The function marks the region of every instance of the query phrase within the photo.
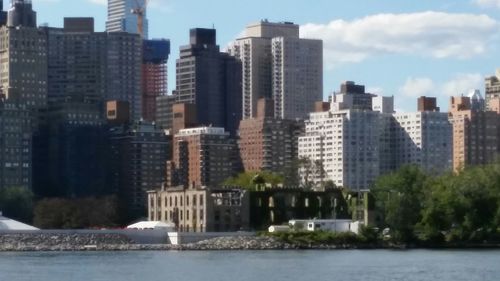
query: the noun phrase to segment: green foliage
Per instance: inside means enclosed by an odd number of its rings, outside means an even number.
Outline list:
[[[383,223],[381,227],[389,227],[392,232],[392,236],[396,241],[407,242],[413,240],[415,227],[421,220],[422,205],[422,201],[424,197],[424,190],[428,177],[417,166],[405,166],[396,172],[379,178],[376,182],[372,191],[377,201],[377,207],[383,215]]]
[[[4,215],[13,219],[29,223],[32,219],[33,215],[33,193],[29,190],[25,188],[19,187],[9,187],[11,188],[0,189],[0,209]]]
[[[34,214],[34,225],[43,229],[77,229],[97,227],[113,227],[117,225],[118,218],[117,207],[117,201],[115,197],[106,197],[101,199],[89,198],[72,200],[55,198],[49,199],[43,199],[36,204]]]
[[[351,232],[339,232],[339,233],[324,231],[319,231],[309,232],[305,231],[297,232],[288,232],[268,233],[269,236],[278,238],[280,240],[287,243],[300,246],[321,245],[323,244],[330,245],[360,244],[366,242],[363,238]]]
[[[261,186],[266,184],[270,184],[274,186],[285,183],[283,176],[273,173],[265,171],[260,172],[248,172],[242,173],[235,177],[227,179],[223,184],[227,186],[237,186],[249,190],[256,190],[257,186]]]
[[[500,164],[493,164],[468,168],[457,174],[452,173],[437,177],[432,177],[421,172],[415,167],[405,167],[394,173],[380,178],[372,191],[376,199],[376,208],[382,218],[380,227],[390,227],[392,239],[398,242],[420,241],[433,244],[493,241],[499,241],[500,235]]]

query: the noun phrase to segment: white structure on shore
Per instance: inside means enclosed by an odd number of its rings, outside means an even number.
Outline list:
[[[268,230],[271,233],[283,232],[296,231],[308,231],[312,232],[317,231],[340,232],[350,232],[358,234],[362,223],[358,221],[354,221],[346,219],[312,219],[308,220],[290,220],[288,226],[285,225],[281,226],[270,226]]]
[[[39,229],[29,225],[4,217],[1,211],[0,212],[0,231],[34,231],[39,230]]]

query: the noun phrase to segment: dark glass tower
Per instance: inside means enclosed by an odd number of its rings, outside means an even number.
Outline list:
[[[7,25],[13,27],[17,26],[32,27],[36,27],[37,23],[36,16],[36,12],[32,8],[32,0],[11,0],[11,7],[8,12]]]
[[[224,52],[220,52],[220,48],[216,43],[216,29],[209,29],[197,28],[190,31],[190,45],[180,47],[180,56],[176,64],[177,86],[175,95],[178,103],[182,103],[195,104],[197,117],[198,125],[205,126],[223,127],[234,135],[242,115],[241,72],[242,65],[240,61]]]

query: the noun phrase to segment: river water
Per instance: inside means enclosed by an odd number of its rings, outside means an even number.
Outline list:
[[[352,280],[375,281],[402,280],[409,281],[418,280],[459,281],[484,280],[493,281],[500,280],[500,250],[470,251],[435,251],[423,250],[401,251],[379,250],[364,251],[360,250],[340,250],[338,251],[289,251],[197,252],[94,252],[72,253],[47,253],[43,252],[25,253],[0,253],[0,280],[20,280],[53,281],[65,280],[78,281],[185,281],[231,281],[239,280],[252,281],[284,281],[303,280],[307,281],[336,280]]]

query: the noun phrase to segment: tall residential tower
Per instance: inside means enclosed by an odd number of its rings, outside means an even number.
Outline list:
[[[244,36],[233,42],[229,48],[229,53],[242,61],[242,92],[243,118],[248,119],[256,116],[257,102],[260,98],[273,98],[275,102],[275,111],[276,117],[285,119],[306,118],[308,113],[314,111],[314,102],[322,100],[323,90],[322,57],[322,40],[299,39],[299,26],[289,22],[279,23],[271,23],[266,20],[247,26]]]
[[[106,32],[119,32],[140,33],[138,26],[139,16],[132,11],[145,6],[145,0],[108,0],[108,18],[106,22]],[[148,21],[146,17],[146,8],[142,12],[144,13],[143,28],[143,38],[148,39]]]

